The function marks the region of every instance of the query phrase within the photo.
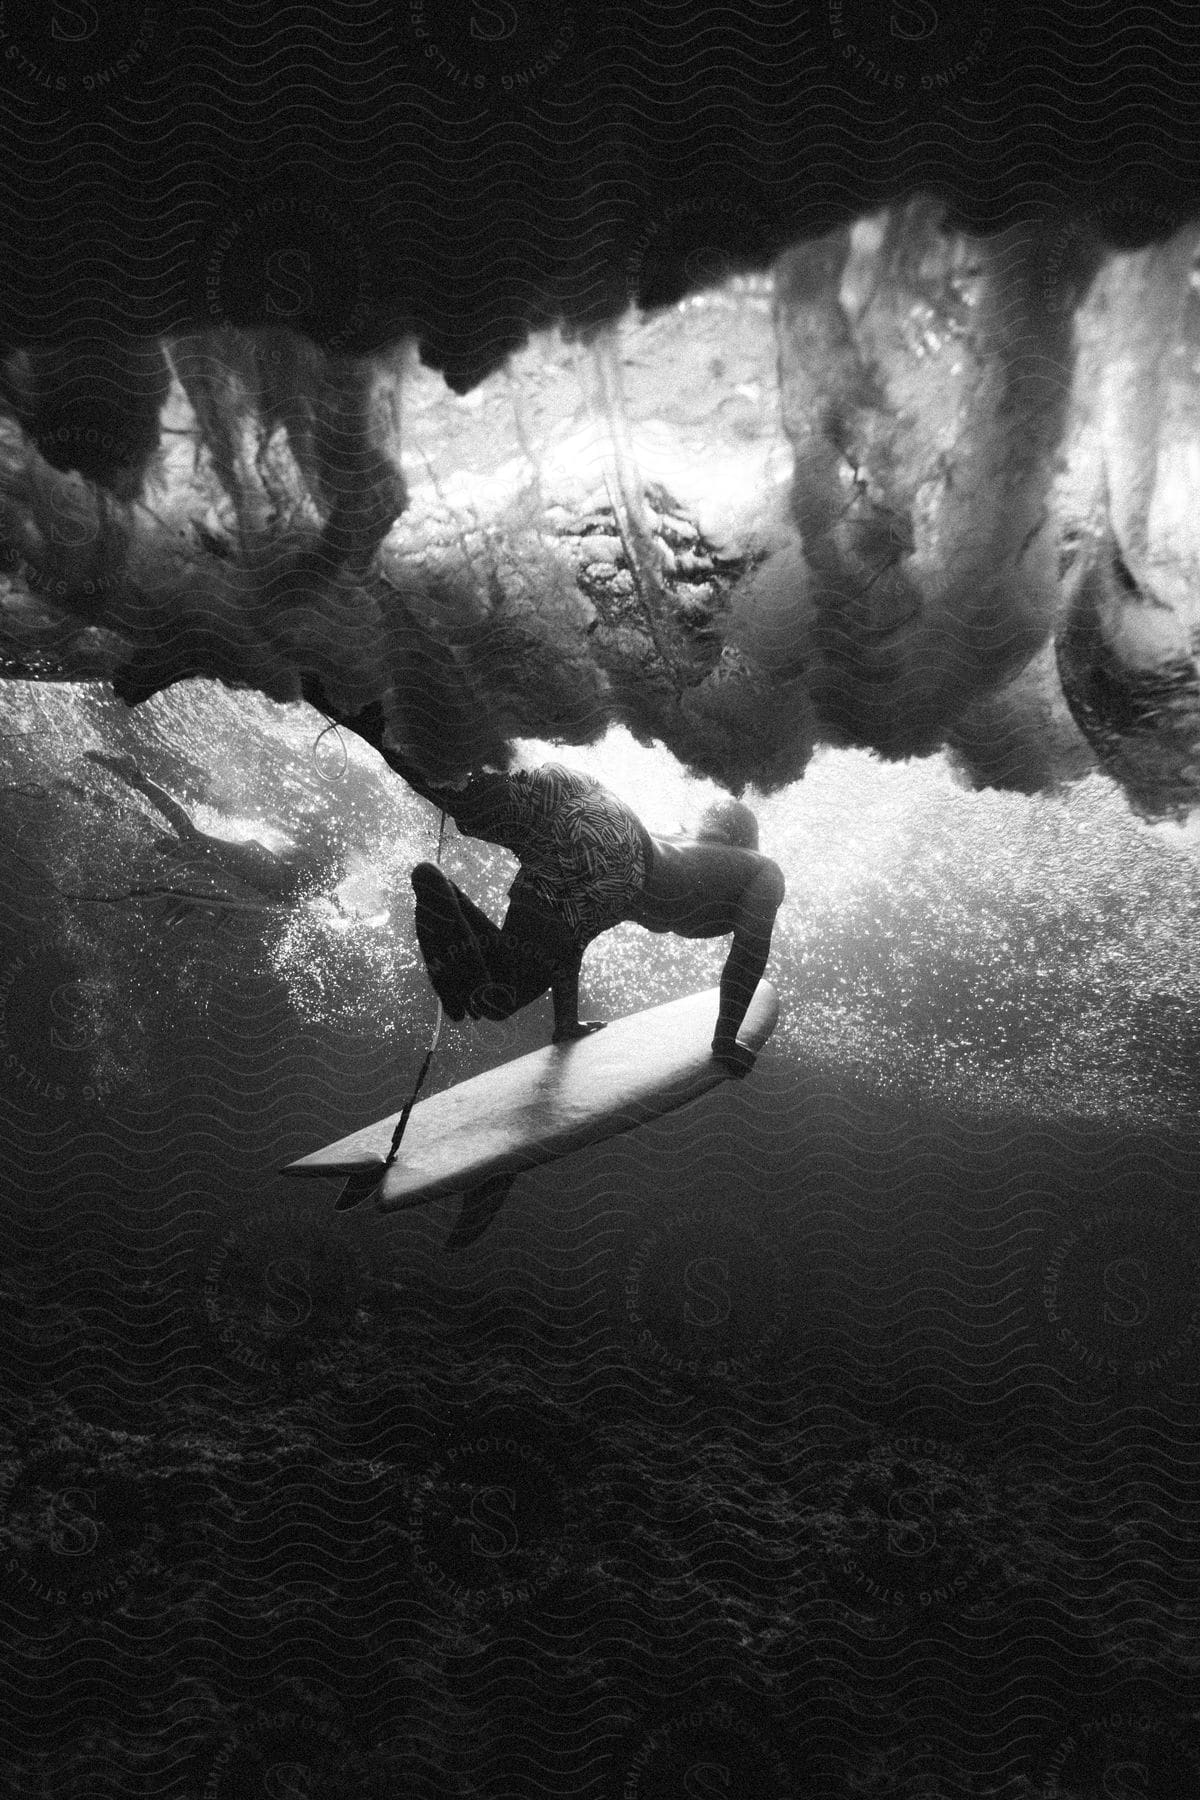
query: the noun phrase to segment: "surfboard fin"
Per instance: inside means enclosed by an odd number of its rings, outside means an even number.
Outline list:
[[[355,1172],[348,1177],[335,1203],[335,1210],[349,1210],[368,1198],[380,1185],[386,1169],[386,1164],[382,1161]]]
[[[460,1216],[448,1235],[444,1246],[445,1250],[458,1250],[469,1246],[482,1236],[506,1200],[516,1179],[515,1173],[504,1173],[491,1176],[465,1193]]]

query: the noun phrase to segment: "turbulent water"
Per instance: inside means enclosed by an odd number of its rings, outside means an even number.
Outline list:
[[[1145,826],[1098,774],[1051,797],[969,792],[942,759],[884,765],[862,753],[824,751],[794,788],[757,804],[763,840],[789,882],[771,963],[783,1018],[755,1073],[676,1116],[523,1178],[489,1234],[457,1256],[442,1249],[454,1201],[390,1219],[332,1212],[333,1188],[280,1177],[279,1164],[396,1108],[420,1064],[434,1010],[413,946],[407,869],[437,849],[438,815],[313,712],[191,683],[130,714],[103,689],[7,684],[0,975],[5,1140],[0,1505],[6,1792],[51,1796],[756,1796],[1183,1796],[1196,1792],[1200,1734],[1182,1699],[1200,1668],[1194,1550],[1200,1251],[1197,1232],[1196,847],[1183,831]],[[722,950],[619,928],[592,947],[583,972],[588,1012],[611,1017],[715,982]],[[677,830],[711,794],[663,755],[616,733],[595,748],[552,751],[610,782],[657,830]],[[544,1039],[543,1002],[505,1027],[446,1028],[430,1087],[447,1085]],[[447,831],[445,866],[494,915],[502,910],[512,862]],[[177,801],[209,837],[268,850],[265,863],[188,853],[137,775]]]

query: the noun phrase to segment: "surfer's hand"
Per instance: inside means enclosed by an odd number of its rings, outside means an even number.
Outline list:
[[[572,1025],[562,1026],[554,1031],[551,1042],[558,1043],[577,1040],[605,1028],[606,1021],[577,1021]]]
[[[735,1039],[732,1043],[723,1044],[713,1041],[713,1055],[731,1075],[740,1079],[750,1072],[756,1064],[756,1054]]]

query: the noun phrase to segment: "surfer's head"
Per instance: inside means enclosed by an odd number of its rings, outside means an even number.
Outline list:
[[[759,840],[757,819],[751,809],[739,801],[730,799],[713,802],[701,814],[693,835],[698,841],[720,843],[736,848],[757,851]]]

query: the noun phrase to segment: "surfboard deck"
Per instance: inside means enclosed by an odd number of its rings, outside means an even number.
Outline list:
[[[496,1067],[414,1105],[395,1163],[382,1169],[400,1111],[284,1166],[282,1173],[329,1178],[382,1170],[376,1205],[385,1212],[411,1207],[537,1166],[677,1109],[733,1077],[711,1057],[711,1042],[719,1005],[719,990],[714,988],[609,1022],[603,1030],[573,1042],[546,1047]],[[756,1054],[771,1035],[778,1018],[778,996],[770,982],[759,982],[738,1039]]]

